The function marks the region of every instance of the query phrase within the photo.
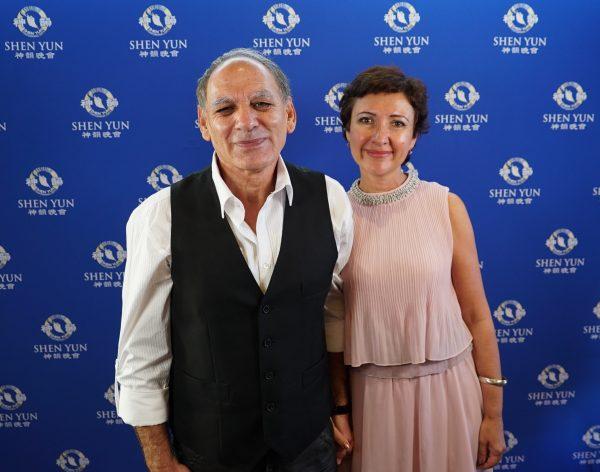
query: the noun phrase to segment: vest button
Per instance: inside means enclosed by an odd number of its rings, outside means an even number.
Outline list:
[[[273,371],[268,371],[264,373],[264,378],[267,382],[268,381],[274,380],[273,379],[275,375]]]
[[[264,348],[269,348],[271,347],[273,342],[271,338],[270,337],[266,337],[268,338],[264,339],[263,344]]]
[[[271,413],[275,411],[277,406],[278,405],[274,402],[267,402],[265,408],[265,410],[269,413]]]
[[[262,308],[262,313],[265,314],[269,314],[271,311],[271,307],[268,305],[264,305]]]

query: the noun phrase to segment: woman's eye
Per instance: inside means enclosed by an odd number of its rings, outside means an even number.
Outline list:
[[[372,119],[368,117],[360,117],[358,120],[359,123],[365,123],[367,124],[372,123]]]
[[[404,127],[405,125],[404,121],[396,120],[392,122],[392,123],[394,127]]]

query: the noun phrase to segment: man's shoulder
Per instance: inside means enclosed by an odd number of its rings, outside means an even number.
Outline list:
[[[169,188],[173,191],[179,191],[199,184],[201,185],[206,183],[210,181],[211,171],[211,167],[207,167],[199,171],[191,174],[179,181],[173,184]]]

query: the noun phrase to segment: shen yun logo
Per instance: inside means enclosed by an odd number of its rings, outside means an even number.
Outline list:
[[[91,115],[97,118],[102,118],[110,115],[119,104],[118,100],[113,95],[110,91],[105,88],[99,87],[101,88],[93,88],[87,92],[83,100],[81,100],[81,106]]]
[[[585,258],[562,258],[544,259],[536,259],[536,267],[541,268],[544,274],[575,274],[579,268],[585,266]],[[571,230],[565,228],[561,228],[554,231],[547,239],[545,244],[552,253],[558,256],[563,256],[568,254],[580,243]]]
[[[2,385],[0,388],[0,407],[5,410],[12,411],[19,409],[27,399],[26,395],[17,387],[12,385]]]
[[[587,430],[581,438],[584,443],[586,444],[589,449],[581,451],[574,451],[572,454],[572,458],[579,466],[589,466],[592,468],[585,470],[590,470],[595,469],[594,465],[600,464],[600,425],[593,425]]]
[[[525,455],[519,454],[509,454],[519,443],[517,439],[513,433],[509,431],[505,430],[504,433],[504,437],[506,445],[506,449],[500,461],[494,470],[516,470],[519,464],[522,464],[526,462],[526,458]]]
[[[0,269],[4,268],[6,265],[11,259],[11,255],[1,246],[0,247]]]
[[[534,403],[534,405],[539,407],[544,406],[563,406],[567,404],[569,400],[575,398],[576,394],[575,390],[564,390],[560,389],[570,377],[566,370],[561,365],[553,364],[545,367],[536,378],[547,390],[543,391],[533,392],[528,393],[528,400]]]
[[[293,30],[300,21],[300,16],[296,14],[296,13],[292,7],[284,3],[278,3],[271,6],[263,17],[263,23],[273,32],[280,35],[286,34]]]
[[[15,19],[14,17],[13,23],[19,30],[24,35],[31,38],[36,38],[42,36],[52,24],[51,19],[47,16],[45,12],[38,7],[34,6],[27,6],[20,10]]]
[[[114,241],[104,241],[98,245],[92,256],[97,263],[103,267],[109,269],[113,269],[121,265],[125,260],[126,256],[126,252],[120,244]]]
[[[435,124],[442,126],[444,131],[479,131],[482,125],[488,122],[488,114],[460,113],[462,114],[436,114],[434,120]],[[465,81],[461,81],[453,84],[444,96],[444,98],[453,109],[462,112],[469,110],[480,100],[480,95],[473,84]]]
[[[539,19],[532,8],[527,3],[517,3],[512,6],[504,16],[503,20],[512,31],[519,34],[525,33],[531,30],[534,25],[538,23]]]
[[[64,341],[71,337],[71,336],[76,330],[76,326],[72,323],[70,319],[63,315],[58,314],[56,315],[52,315],[48,317],[40,329],[51,339],[57,341]]]
[[[63,181],[54,170],[48,167],[38,167],[32,171],[26,181],[27,186],[31,188],[36,193],[43,196],[49,196],[56,192],[63,183]]]
[[[139,24],[150,34],[154,36],[162,36],[168,33],[176,23],[176,19],[168,8],[162,5],[155,5],[148,6],[139,19]]]
[[[338,133],[342,133],[343,131],[341,120],[337,114],[336,115],[322,116],[316,116],[314,122],[315,126],[320,127],[325,134]],[[324,96],[324,102],[328,104],[331,109],[339,113],[340,109],[339,104],[343,96],[344,91],[348,83],[340,82],[332,86]]]
[[[420,15],[410,3],[406,2],[398,2],[390,8],[384,17],[384,20],[391,29],[399,33],[405,33],[411,30],[420,20]]]
[[[569,378],[569,375],[563,367],[557,364],[546,366],[538,376],[538,380],[542,385],[548,389],[556,389],[563,385]]]
[[[525,159],[519,157],[515,157],[509,159],[502,167],[499,172],[505,182],[511,185],[516,186],[523,184],[533,173],[533,170]]]
[[[147,181],[152,187],[156,191],[163,189],[179,181],[183,178],[181,174],[174,167],[170,165],[159,165],[153,169],[150,175],[148,176]]]
[[[480,98],[479,94],[471,83],[462,81],[464,82],[456,82],[445,95],[445,99],[455,110],[464,111],[470,109]]]
[[[407,2],[398,2],[393,4],[383,17],[384,21],[392,31],[400,34],[402,36],[375,36],[373,42],[373,46],[380,48],[384,54],[403,54],[407,55],[418,54],[422,51],[422,48],[429,45],[429,36],[423,36],[407,35],[407,33],[412,30],[421,19],[420,15],[416,10],[413,5]]]
[[[561,84],[553,95],[553,99],[559,106],[565,110],[571,111],[576,109],[587,99],[587,95],[581,86],[582,85],[572,81]]]
[[[70,449],[62,452],[56,462],[56,463],[63,471],[68,472],[79,472],[84,470],[90,463],[89,459],[80,451],[75,449]]]
[[[582,439],[587,446],[593,449],[600,449],[600,425],[595,425],[590,427],[583,436]]]
[[[514,300],[505,300],[494,311],[493,316],[503,325],[507,328],[500,328],[496,330],[496,335],[498,342],[502,344],[509,343],[511,344],[524,343],[528,337],[533,336],[533,328],[512,327],[520,322],[522,318],[526,315],[526,311],[518,301]]]
[[[600,340],[600,324],[590,325],[584,325],[582,331],[584,335],[589,335],[590,340],[596,341]],[[592,311],[595,316],[600,320],[600,301],[595,306]]]
[[[115,425],[124,424],[123,420],[118,416],[115,408],[105,410],[98,410],[96,413],[96,418],[101,421],[108,425]],[[115,395],[115,385],[111,384],[110,386],[104,394],[104,399],[106,400],[114,407],[116,406]]]
[[[542,121],[543,124],[549,124],[550,129],[554,131],[581,131],[586,129],[595,119],[595,113],[580,113],[547,113],[543,114]],[[581,85],[573,81],[562,83],[553,94],[552,98],[560,108],[568,112],[572,112],[581,106],[587,98],[587,94]]]

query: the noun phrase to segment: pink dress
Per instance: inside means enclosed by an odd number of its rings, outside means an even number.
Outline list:
[[[453,241],[448,205],[448,189],[438,184],[419,180],[417,174],[412,172],[400,188],[381,194],[365,194],[354,184],[349,193],[354,213],[355,235],[351,256],[342,273],[345,308],[345,362],[352,367],[350,374],[355,442],[351,466],[352,472],[467,472],[476,470],[478,434],[482,418],[482,396],[471,353],[472,337],[463,320],[451,279]]]

